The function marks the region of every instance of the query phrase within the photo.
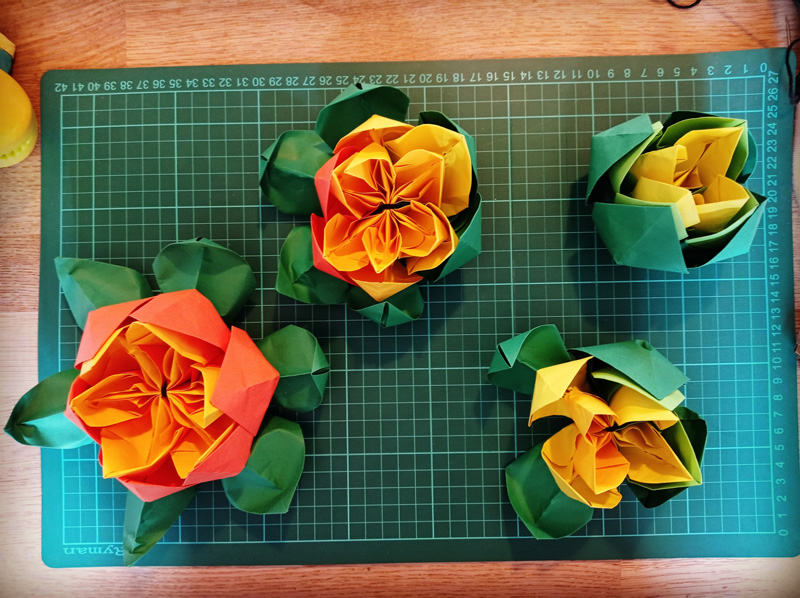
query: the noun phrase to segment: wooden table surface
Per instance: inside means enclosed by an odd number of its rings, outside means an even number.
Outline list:
[[[706,0],[691,10],[674,9],[665,0],[517,1],[313,1],[186,1],[0,0],[0,31],[18,45],[14,76],[30,95],[38,115],[40,78],[46,70],[216,64],[417,60],[688,53],[784,46],[798,34],[798,15],[791,0]],[[41,563],[39,453],[3,437],[0,482],[0,594],[8,596],[102,596],[171,597],[288,595],[529,596],[569,595],[599,597],[680,596],[797,596],[800,591],[800,559],[707,559],[269,567],[97,569],[50,570]],[[37,382],[37,315],[40,221],[40,153],[38,145],[26,162],[0,171],[0,420],[5,421],[18,397]],[[795,255],[799,255],[800,216],[794,209]],[[795,259],[795,288],[799,268]]]

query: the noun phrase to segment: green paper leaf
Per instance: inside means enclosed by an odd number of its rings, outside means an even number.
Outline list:
[[[663,399],[685,384],[689,379],[681,370],[676,367],[664,356],[647,342],[642,340],[631,340],[622,342],[578,348],[576,350],[593,356],[622,373],[659,400]]]
[[[424,309],[424,302],[419,287],[415,284],[381,302],[377,302],[364,291],[357,287],[351,287],[347,300],[350,308],[383,327],[389,327],[417,320],[421,315]]]
[[[273,399],[283,406],[298,412],[308,412],[318,407],[321,403],[329,375],[329,363],[316,338],[311,332],[293,325],[289,325],[273,333],[256,343],[268,361],[278,370],[280,377]]]
[[[599,396],[610,397],[618,390],[620,386],[625,386],[633,389],[643,396],[657,403],[664,408],[672,411],[684,401],[685,397],[681,391],[677,389],[668,395],[659,399],[654,396],[632,380],[614,368],[607,367],[591,370],[591,376],[597,385],[603,389]]]
[[[161,291],[170,292],[191,289],[196,289],[210,300],[223,319],[231,319],[237,315],[256,288],[255,276],[248,262],[235,252],[229,249],[204,238],[195,239],[171,244],[161,250],[153,262],[153,269]]]
[[[601,199],[600,195],[608,195],[609,189],[597,185],[605,176],[611,168],[638,147],[640,153],[651,140],[654,134],[654,127],[648,114],[643,114],[639,116],[593,136],[591,143],[590,166],[587,184],[587,196],[591,202]],[[614,191],[619,191],[618,186]]]
[[[584,526],[591,520],[594,509],[569,497],[560,490],[547,465],[541,456],[542,442],[509,464],[506,469],[506,482],[508,494],[513,508],[533,536],[539,539],[559,538],[570,535]]]
[[[152,290],[143,275],[132,269],[121,266],[86,259],[57,257],[55,263],[57,275],[68,304],[79,327],[83,330],[89,312],[104,306],[146,298],[152,296]]]
[[[693,481],[674,484],[644,485],[628,480],[627,483],[639,501],[647,508],[653,508],[661,505],[691,486],[699,485],[702,481],[700,469],[707,437],[707,423],[694,412],[684,407],[677,407],[674,412],[680,417],[680,422],[663,431],[662,434],[692,475]]]
[[[599,202],[594,204],[592,217],[603,241],[616,263],[629,266],[683,273],[688,272],[677,235],[671,208],[666,205],[645,206],[603,203]]]
[[[64,415],[70,386],[80,373],[77,369],[71,368],[47,377],[24,395],[16,404],[4,428],[5,432],[22,444],[41,447],[66,449],[92,443],[92,439]]]
[[[535,383],[536,370],[567,362],[572,360],[555,325],[543,325],[504,341],[498,345],[488,372],[488,379],[494,385],[532,396]]]
[[[285,214],[308,216],[313,213],[321,215],[321,208],[314,181],[315,174],[333,155],[331,148],[312,130],[285,131],[261,156],[260,167],[260,186],[268,201]]]
[[[403,92],[396,88],[388,86],[379,86],[364,84],[348,86],[329,104],[320,111],[316,121],[315,132],[333,149],[340,139],[374,115],[379,115],[392,119],[404,122],[408,111],[409,99]]]
[[[222,484],[226,494],[232,505],[246,512],[260,514],[278,514],[287,512],[303,470],[305,455],[305,447],[301,428],[297,423],[275,416],[266,418],[266,425],[255,439],[250,457],[241,473],[236,476],[223,479]]]
[[[309,225],[294,227],[287,236],[281,248],[276,283],[276,292],[305,303],[326,305],[342,303],[346,300],[348,291],[352,288],[350,284],[315,268],[313,264],[311,229]]]
[[[160,540],[193,499],[197,491],[197,486],[193,486],[151,502],[144,502],[131,492],[127,494],[123,536],[124,564],[129,567],[134,564]]]

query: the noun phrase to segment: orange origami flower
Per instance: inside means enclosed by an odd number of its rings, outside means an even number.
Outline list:
[[[433,124],[412,125],[375,115],[340,140],[334,150],[334,155],[316,174],[315,181],[323,216],[311,215],[314,267],[362,288],[376,301],[382,301],[421,280],[420,272],[435,268],[453,254],[459,239],[448,218],[468,208],[472,179],[472,165],[465,137],[459,133]]]
[[[89,313],[75,364],[81,370],[69,392],[66,415],[101,446],[100,460],[105,478],[116,478],[141,499],[150,502],[198,483],[234,476],[245,467],[251,447],[280,376],[242,329],[227,327],[209,300],[195,290],[184,290],[105,307]]]
[[[692,481],[692,475],[660,432],[678,422],[679,417],[632,383],[620,386],[608,402],[583,390],[586,386],[586,366],[592,356],[539,370],[529,422],[547,416],[558,415],[568,417],[574,421],[546,440],[542,448],[542,456],[560,489],[569,497],[595,508],[613,508],[621,501],[621,494],[618,488],[626,478],[641,484],[666,484]],[[570,385],[563,391],[566,382]]]

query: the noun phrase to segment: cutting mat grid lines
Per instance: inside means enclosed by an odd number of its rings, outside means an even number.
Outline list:
[[[307,466],[289,513],[282,516],[250,516],[230,506],[218,482],[205,488],[144,562],[167,564],[280,563],[525,558],[590,558],[743,554],[797,554],[797,505],[787,498],[798,484],[795,372],[788,365],[776,374],[775,365],[791,355],[792,296],[788,150],[791,136],[789,111],[766,109],[772,71],[779,72],[780,52],[759,52],[671,57],[355,65],[302,65],[54,72],[43,79],[44,202],[41,330],[41,374],[71,366],[81,337],[49,267],[55,254],[102,259],[149,273],[156,253],[170,242],[204,235],[241,253],[254,268],[260,285],[241,325],[256,339],[290,322],[307,327],[320,338],[333,367],[324,406],[298,418],[306,434]],[[273,288],[281,243],[296,222],[263,202],[258,185],[259,154],[284,130],[312,128],[318,111],[338,94],[335,77],[374,76],[389,69],[411,99],[410,120],[421,110],[441,110],[476,137],[480,192],[485,197],[482,256],[440,282],[423,287],[427,307],[420,321],[385,331],[340,306],[308,306],[278,295]],[[706,417],[711,429],[703,467],[704,483],[654,511],[642,508],[626,488],[618,509],[602,511],[572,538],[553,543],[533,541],[507,501],[502,469],[516,456],[558,428],[552,421],[527,427],[528,398],[487,385],[484,375],[497,342],[545,322],[559,326],[569,347],[645,337],[690,376],[686,405]],[[771,184],[783,194],[759,230],[750,254],[682,276],[615,266],[595,232],[584,201],[591,135],[645,111],[662,118],[677,109],[744,117],[761,148],[775,121],[781,169],[766,171],[762,156],[748,186],[763,193]],[[44,560],[53,566],[118,565],[125,497],[123,486],[101,478],[93,445],[70,451],[43,453]],[[271,89],[217,89],[225,81],[266,82],[273,75],[282,80]],[[770,335],[776,312],[786,328]],[[424,85],[410,75],[432,72]],[[296,72],[299,88],[285,86]]]

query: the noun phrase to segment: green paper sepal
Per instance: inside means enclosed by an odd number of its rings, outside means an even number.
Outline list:
[[[579,348],[574,350],[593,356],[619,371],[656,398],[660,400],[670,395],[689,380],[687,376],[656,349],[646,341],[640,340],[627,341]]]
[[[572,360],[555,325],[543,325],[498,344],[488,372],[488,379],[494,385],[532,396],[535,383],[536,370],[570,361]]]
[[[125,566],[132,566],[153,547],[165,534],[193,499],[197,491],[197,486],[193,486],[151,502],[144,502],[131,492],[127,494],[124,522],[123,539],[124,562]]]
[[[430,281],[437,281],[459,268],[478,256],[481,252],[482,234],[482,214],[481,197],[479,193],[475,193],[470,200],[469,208],[452,217],[451,222],[458,237],[458,243],[452,255],[434,269],[417,273]]]
[[[349,85],[331,102],[320,111],[316,121],[315,132],[333,149],[340,139],[374,115],[378,115],[399,121],[404,122],[406,118],[410,99],[399,89],[389,86],[380,86],[365,84]]]
[[[602,240],[608,249],[616,263],[633,267],[648,268],[681,273],[688,273],[670,206],[666,205],[641,206],[598,202],[593,205],[592,217]]]
[[[255,276],[252,269],[245,259],[235,252],[205,238],[198,238],[168,245],[161,250],[153,262],[154,274],[162,291],[169,292],[191,289],[196,289],[210,300],[222,318],[228,321],[235,317],[255,290],[256,286]]]
[[[305,303],[328,305],[342,303],[346,300],[348,293],[352,286],[348,283],[315,268],[313,262],[311,226],[306,225],[292,228],[281,247],[275,288],[277,292]]]
[[[64,416],[70,387],[79,374],[79,370],[71,368],[47,377],[24,395],[16,404],[4,428],[5,432],[21,444],[50,448],[67,449],[93,443],[92,439]]]
[[[278,139],[262,153],[260,163],[260,186],[267,200],[284,214],[308,216],[313,213],[322,214],[321,208],[314,181],[316,172],[333,156],[332,150],[319,135],[312,131],[304,130],[294,130],[282,133]]]
[[[278,514],[287,512],[302,474],[305,457],[305,446],[301,429],[298,424],[276,416],[265,418],[266,424],[255,440],[250,456],[244,469],[236,476],[223,479],[222,485],[231,504],[242,511],[258,514]]]
[[[541,454],[543,443],[540,443],[522,455],[506,467],[505,473],[507,490],[513,508],[533,536],[539,539],[561,538],[570,535],[584,526],[591,520],[594,511],[592,507],[569,497],[560,490]]]
[[[293,325],[288,325],[255,343],[266,358],[279,372],[280,378],[273,397],[280,405],[298,412],[308,412],[318,407],[321,403],[329,375],[329,363],[316,338],[311,332]]]
[[[417,283],[393,295],[384,301],[378,302],[373,299],[364,291],[358,287],[351,287],[347,297],[348,306],[355,311],[383,327],[389,327],[417,320],[421,315],[424,309],[424,302]]]
[[[590,166],[587,184],[587,199],[591,202],[607,199],[619,190],[619,184],[613,185],[609,179],[603,180],[612,168],[619,169],[626,158],[632,163],[639,155],[630,160],[635,149],[640,154],[657,132],[648,114],[643,114],[633,119],[629,120],[593,136],[591,142]]]
[[[647,508],[653,508],[659,506],[679,494],[688,487],[699,485],[703,482],[700,470],[707,437],[707,423],[694,412],[684,407],[678,407],[673,411],[681,418],[679,422],[662,431],[662,435],[692,476],[692,481],[664,484],[657,484],[649,485],[638,483],[628,480],[627,483],[639,501]]]
[[[78,258],[56,257],[55,264],[57,275],[68,304],[78,326],[83,330],[89,312],[105,306],[141,299],[152,296],[152,290],[143,275],[133,269],[103,262]]]

